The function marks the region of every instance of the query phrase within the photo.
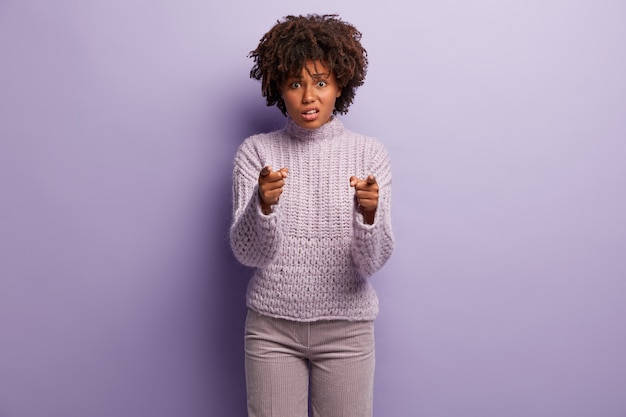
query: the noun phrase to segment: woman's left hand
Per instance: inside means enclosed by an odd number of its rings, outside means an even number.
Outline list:
[[[379,187],[375,177],[370,174],[366,179],[362,179],[355,176],[350,177],[350,186],[355,188],[355,199],[359,210],[363,215],[365,223],[369,224],[373,224],[374,220],[374,216],[378,206],[379,194]]]

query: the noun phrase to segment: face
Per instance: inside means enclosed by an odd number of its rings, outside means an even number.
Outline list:
[[[312,129],[318,128],[330,120],[334,109],[336,99],[342,94],[336,78],[321,61],[308,61],[305,68],[303,68],[300,74],[287,79],[281,89],[281,96],[285,103],[288,115],[296,124],[303,128]]]

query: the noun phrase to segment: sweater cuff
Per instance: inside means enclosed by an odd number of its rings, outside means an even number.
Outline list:
[[[263,221],[271,219],[276,218],[276,215],[279,210],[279,205],[275,204],[271,206],[271,211],[267,213],[264,212],[262,208],[261,203],[260,197],[257,190],[255,191],[256,197],[254,203],[256,207],[256,213]]]
[[[361,229],[365,232],[370,231],[376,228],[379,222],[381,221],[380,210],[376,210],[376,212],[374,215],[374,220],[372,224],[365,223],[363,214],[355,208],[353,222],[355,230]]]

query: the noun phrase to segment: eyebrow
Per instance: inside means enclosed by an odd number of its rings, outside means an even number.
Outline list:
[[[330,72],[325,72],[327,73],[316,73],[310,74],[312,78],[326,78],[330,76]],[[288,78],[292,79],[301,79],[302,77],[302,75],[293,75]]]

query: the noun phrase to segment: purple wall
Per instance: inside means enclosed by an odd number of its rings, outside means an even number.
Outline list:
[[[375,400],[377,416],[460,417],[626,417],[626,189],[626,3],[618,1],[445,1],[411,4],[394,0],[365,8],[355,0],[319,3],[316,9],[293,8],[284,0],[260,8],[241,2],[114,0],[96,2],[3,0],[0,4],[0,417],[232,417],[245,415],[242,343],[245,285],[250,272],[235,262],[226,243],[230,211],[231,159],[239,143],[249,134],[283,126],[281,113],[264,105],[258,84],[247,77],[251,62],[246,55],[276,19],[288,13],[338,12],[362,30],[371,61],[369,78],[344,122],[349,128],[379,137],[386,143],[394,162],[394,222],[398,246],[391,261],[373,280],[382,301],[377,327],[378,359]]]

